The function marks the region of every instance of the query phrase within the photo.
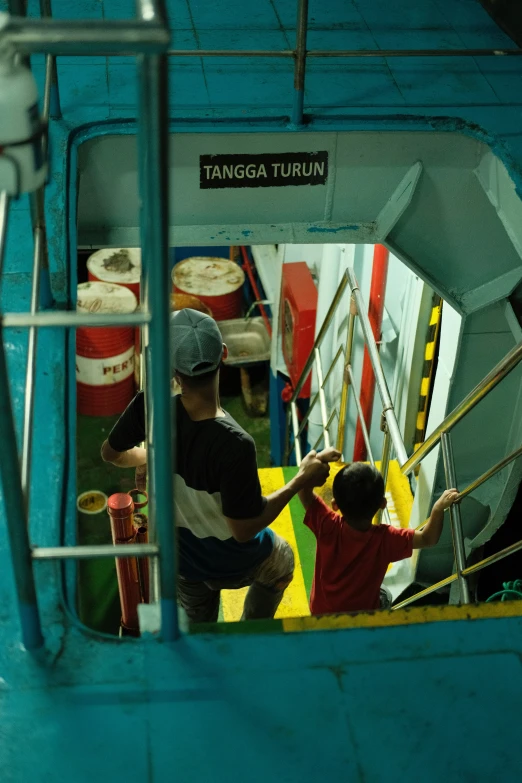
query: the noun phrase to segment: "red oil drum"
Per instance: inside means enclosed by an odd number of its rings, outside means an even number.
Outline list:
[[[240,266],[234,262],[224,258],[206,257],[191,257],[177,264],[172,270],[173,290],[174,294],[188,294],[196,297],[210,308],[216,321],[238,318],[241,316],[242,294],[242,289],[245,279],[244,273]]]
[[[91,416],[110,416],[122,413],[134,395],[134,379],[135,327],[124,327],[80,328],[76,329],[76,354],[77,410],[79,414]],[[137,300],[134,294],[128,289],[119,285],[96,282],[79,284],[77,310],[84,313],[133,313],[137,307]]]
[[[140,298],[141,258],[141,248],[108,248],[98,250],[87,259],[88,280],[121,285],[131,290],[139,302]],[[140,352],[140,327],[135,328],[135,355],[138,360]],[[139,361],[136,361],[135,384],[139,387]]]
[[[141,248],[128,248],[118,249],[110,248],[108,249],[101,249],[92,254],[87,260],[88,280],[97,281],[125,286],[131,290],[139,302],[140,298]]]

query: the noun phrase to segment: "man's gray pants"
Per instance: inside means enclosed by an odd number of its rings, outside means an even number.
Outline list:
[[[220,601],[220,590],[225,589],[238,589],[249,586],[244,605],[242,620],[273,618],[283,596],[285,590],[292,580],[294,568],[294,555],[289,543],[274,533],[274,545],[271,555],[254,568],[248,571],[242,576],[232,579],[215,579],[196,582],[188,580],[181,576],[178,579],[178,601],[187,614],[189,621],[194,623],[218,621]]]

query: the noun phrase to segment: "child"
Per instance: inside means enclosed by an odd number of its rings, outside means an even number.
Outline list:
[[[389,525],[373,525],[372,520],[377,511],[386,507],[384,482],[380,473],[371,465],[355,462],[341,469],[333,480],[333,511],[309,486],[297,493],[306,511],[304,522],[316,536],[317,542],[315,570],[310,602],[311,613],[315,615],[379,609],[381,584],[390,563],[410,557],[413,549],[431,547],[437,544],[441,535],[445,510],[459,498],[456,489],[446,490],[434,504],[429,520],[422,530],[399,529]],[[324,462],[337,461],[342,455],[331,447],[316,455]]]

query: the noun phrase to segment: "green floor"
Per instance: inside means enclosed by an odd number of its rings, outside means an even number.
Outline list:
[[[133,469],[121,469],[103,462],[100,456],[100,448],[118,417],[95,417],[77,416],[77,493],[97,488],[108,496],[117,492],[127,492],[135,486]],[[117,634],[119,629],[120,611],[115,566],[113,559],[97,559],[90,561],[80,561],[78,573],[78,610],[80,618],[87,626],[102,632]],[[246,415],[241,395],[230,395],[234,389],[229,382],[226,390],[229,394],[221,397],[221,404],[256,441],[259,467],[270,467],[270,422],[268,416],[252,418]],[[112,543],[108,514],[104,512],[96,515],[78,514],[78,544],[103,544]]]

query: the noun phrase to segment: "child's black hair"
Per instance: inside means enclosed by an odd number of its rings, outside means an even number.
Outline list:
[[[371,465],[360,462],[355,462],[344,467],[335,477],[333,483],[333,496],[343,516],[348,520],[371,520],[381,506],[385,491],[383,478],[379,471]]]

